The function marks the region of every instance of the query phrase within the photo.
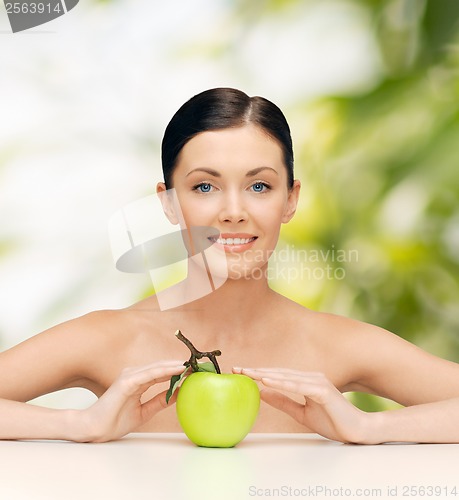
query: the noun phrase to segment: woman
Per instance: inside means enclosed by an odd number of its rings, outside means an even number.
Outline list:
[[[191,301],[187,297],[203,267],[190,259],[188,278],[172,292],[183,301],[163,312],[155,295],[122,310],[94,312],[49,329],[0,355],[0,439],[39,438],[100,442],[115,439],[133,431],[180,431],[175,415],[174,396],[167,406],[165,396],[170,376],[182,372],[187,349],[173,335],[179,327],[201,350],[221,349],[221,371],[247,374],[261,384],[263,405],[253,431],[266,432],[317,432],[330,439],[356,443],[380,443],[390,441],[431,442],[459,442],[456,417],[459,413],[459,365],[429,354],[381,328],[333,315],[311,311],[270,290],[264,271],[277,241],[281,224],[288,222],[295,214],[301,184],[293,178],[293,155],[289,129],[281,110],[261,97],[252,98],[234,89],[212,89],[194,97],[180,108],[166,129],[162,147],[164,181],[156,186],[169,220],[184,227],[207,227],[216,229],[208,244],[225,257],[223,269],[220,261],[215,274],[224,273],[223,284]],[[24,404],[39,395],[70,387],[86,387],[100,398],[86,410],[55,410]],[[407,407],[399,410],[371,414],[355,408],[341,393],[348,391],[361,391],[381,395]],[[176,203],[169,200],[171,189],[175,193]]]

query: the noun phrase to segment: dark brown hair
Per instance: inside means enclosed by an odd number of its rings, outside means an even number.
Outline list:
[[[196,135],[202,132],[242,126],[249,123],[253,124],[259,127],[268,135],[277,141],[282,149],[288,176],[288,187],[292,188],[294,179],[293,166],[294,161],[292,143],[289,126],[281,110],[274,104],[265,98],[257,96],[250,97],[240,90],[229,88],[215,88],[203,92],[193,97],[180,107],[171,120],[166,128],[162,143],[162,167],[166,188],[172,188],[172,176],[180,153],[185,144]]]

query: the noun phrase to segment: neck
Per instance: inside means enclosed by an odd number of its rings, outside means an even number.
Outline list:
[[[241,323],[249,321],[253,317],[256,310],[261,308],[266,300],[272,292],[266,280],[246,279],[245,278],[234,280],[228,280],[222,286],[211,293],[201,298],[197,303],[203,308],[213,312],[220,318],[225,321]]]
[[[239,334],[243,338],[246,331],[253,328],[255,323],[264,315],[264,311],[269,310],[271,301],[274,293],[269,287],[266,279],[229,279],[221,286],[210,293],[181,307],[203,324],[203,334],[220,342],[229,337],[234,342]]]

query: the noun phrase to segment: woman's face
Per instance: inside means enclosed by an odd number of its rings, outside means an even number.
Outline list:
[[[218,229],[220,236],[211,238],[216,247],[225,252],[230,278],[250,275],[251,271],[264,265],[276,246],[281,224],[289,221],[295,212],[300,185],[298,180],[290,190],[287,185],[287,171],[283,161],[283,153],[279,144],[256,126],[247,125],[242,127],[200,133],[185,144],[180,154],[172,179],[182,214],[178,219],[182,227],[209,226]],[[164,184],[160,183],[157,191],[164,191]]]

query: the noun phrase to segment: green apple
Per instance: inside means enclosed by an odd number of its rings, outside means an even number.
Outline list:
[[[251,429],[258,414],[260,403],[260,395],[258,387],[254,380],[244,375],[236,374],[222,374],[207,372],[196,372],[186,377],[179,390],[176,403],[176,409],[179,422],[187,437],[198,446],[209,447],[233,447],[243,439]]]

